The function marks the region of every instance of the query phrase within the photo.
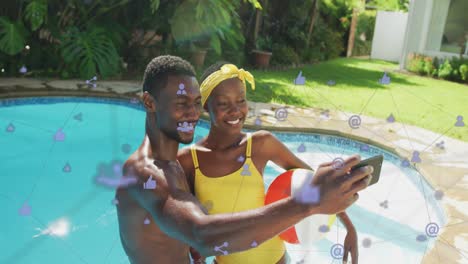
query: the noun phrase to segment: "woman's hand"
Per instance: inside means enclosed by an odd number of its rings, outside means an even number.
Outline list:
[[[202,256],[201,255],[199,252],[194,249],[195,248],[190,247],[190,253],[193,260],[193,264],[205,264],[206,262],[206,258]]]
[[[344,242],[344,246],[343,263],[347,263],[349,253],[351,253],[352,263],[353,264],[357,264],[358,262],[358,241],[357,234],[356,230],[353,225],[349,225],[351,226],[347,226],[347,233]]]

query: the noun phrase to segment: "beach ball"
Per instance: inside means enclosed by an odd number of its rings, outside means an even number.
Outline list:
[[[285,172],[276,177],[268,188],[265,199],[265,205],[266,205],[291,196],[301,199],[300,195],[306,193],[308,195],[304,199],[318,200],[319,198],[311,192],[304,192],[304,186],[308,187],[314,176],[312,171],[304,169],[293,169]],[[278,236],[285,241],[292,244],[311,244],[323,238],[330,229],[336,219],[336,215],[331,215],[315,214],[303,219],[295,225],[284,231]]]

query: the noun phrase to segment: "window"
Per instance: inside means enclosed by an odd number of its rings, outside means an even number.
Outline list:
[[[468,9],[468,1],[464,0],[451,0],[450,5],[448,9],[448,13],[441,41],[441,46],[440,51],[441,51],[459,54],[462,53],[468,56],[468,17],[466,13]]]

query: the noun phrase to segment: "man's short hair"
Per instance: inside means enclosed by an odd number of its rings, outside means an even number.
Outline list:
[[[200,84],[210,75],[215,72],[221,69],[222,66],[226,64],[231,64],[230,62],[224,61],[219,61],[211,65],[206,69],[202,75],[200,80]]]
[[[164,56],[159,56],[151,60],[148,64],[145,71],[143,81],[143,92],[147,92],[151,94],[154,98],[158,98],[159,92],[167,85],[168,75],[186,75],[196,77],[195,71],[192,65],[188,62],[180,57],[168,55],[162,55]]]

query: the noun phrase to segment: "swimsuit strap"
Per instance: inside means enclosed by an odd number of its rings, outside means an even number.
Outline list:
[[[247,133],[247,144],[246,153],[246,157],[249,158],[251,157],[251,150],[252,140],[251,133]]]
[[[194,166],[196,170],[199,169],[199,165],[196,151],[195,146],[195,144],[192,144],[190,147],[191,150],[192,160],[194,164]]]

